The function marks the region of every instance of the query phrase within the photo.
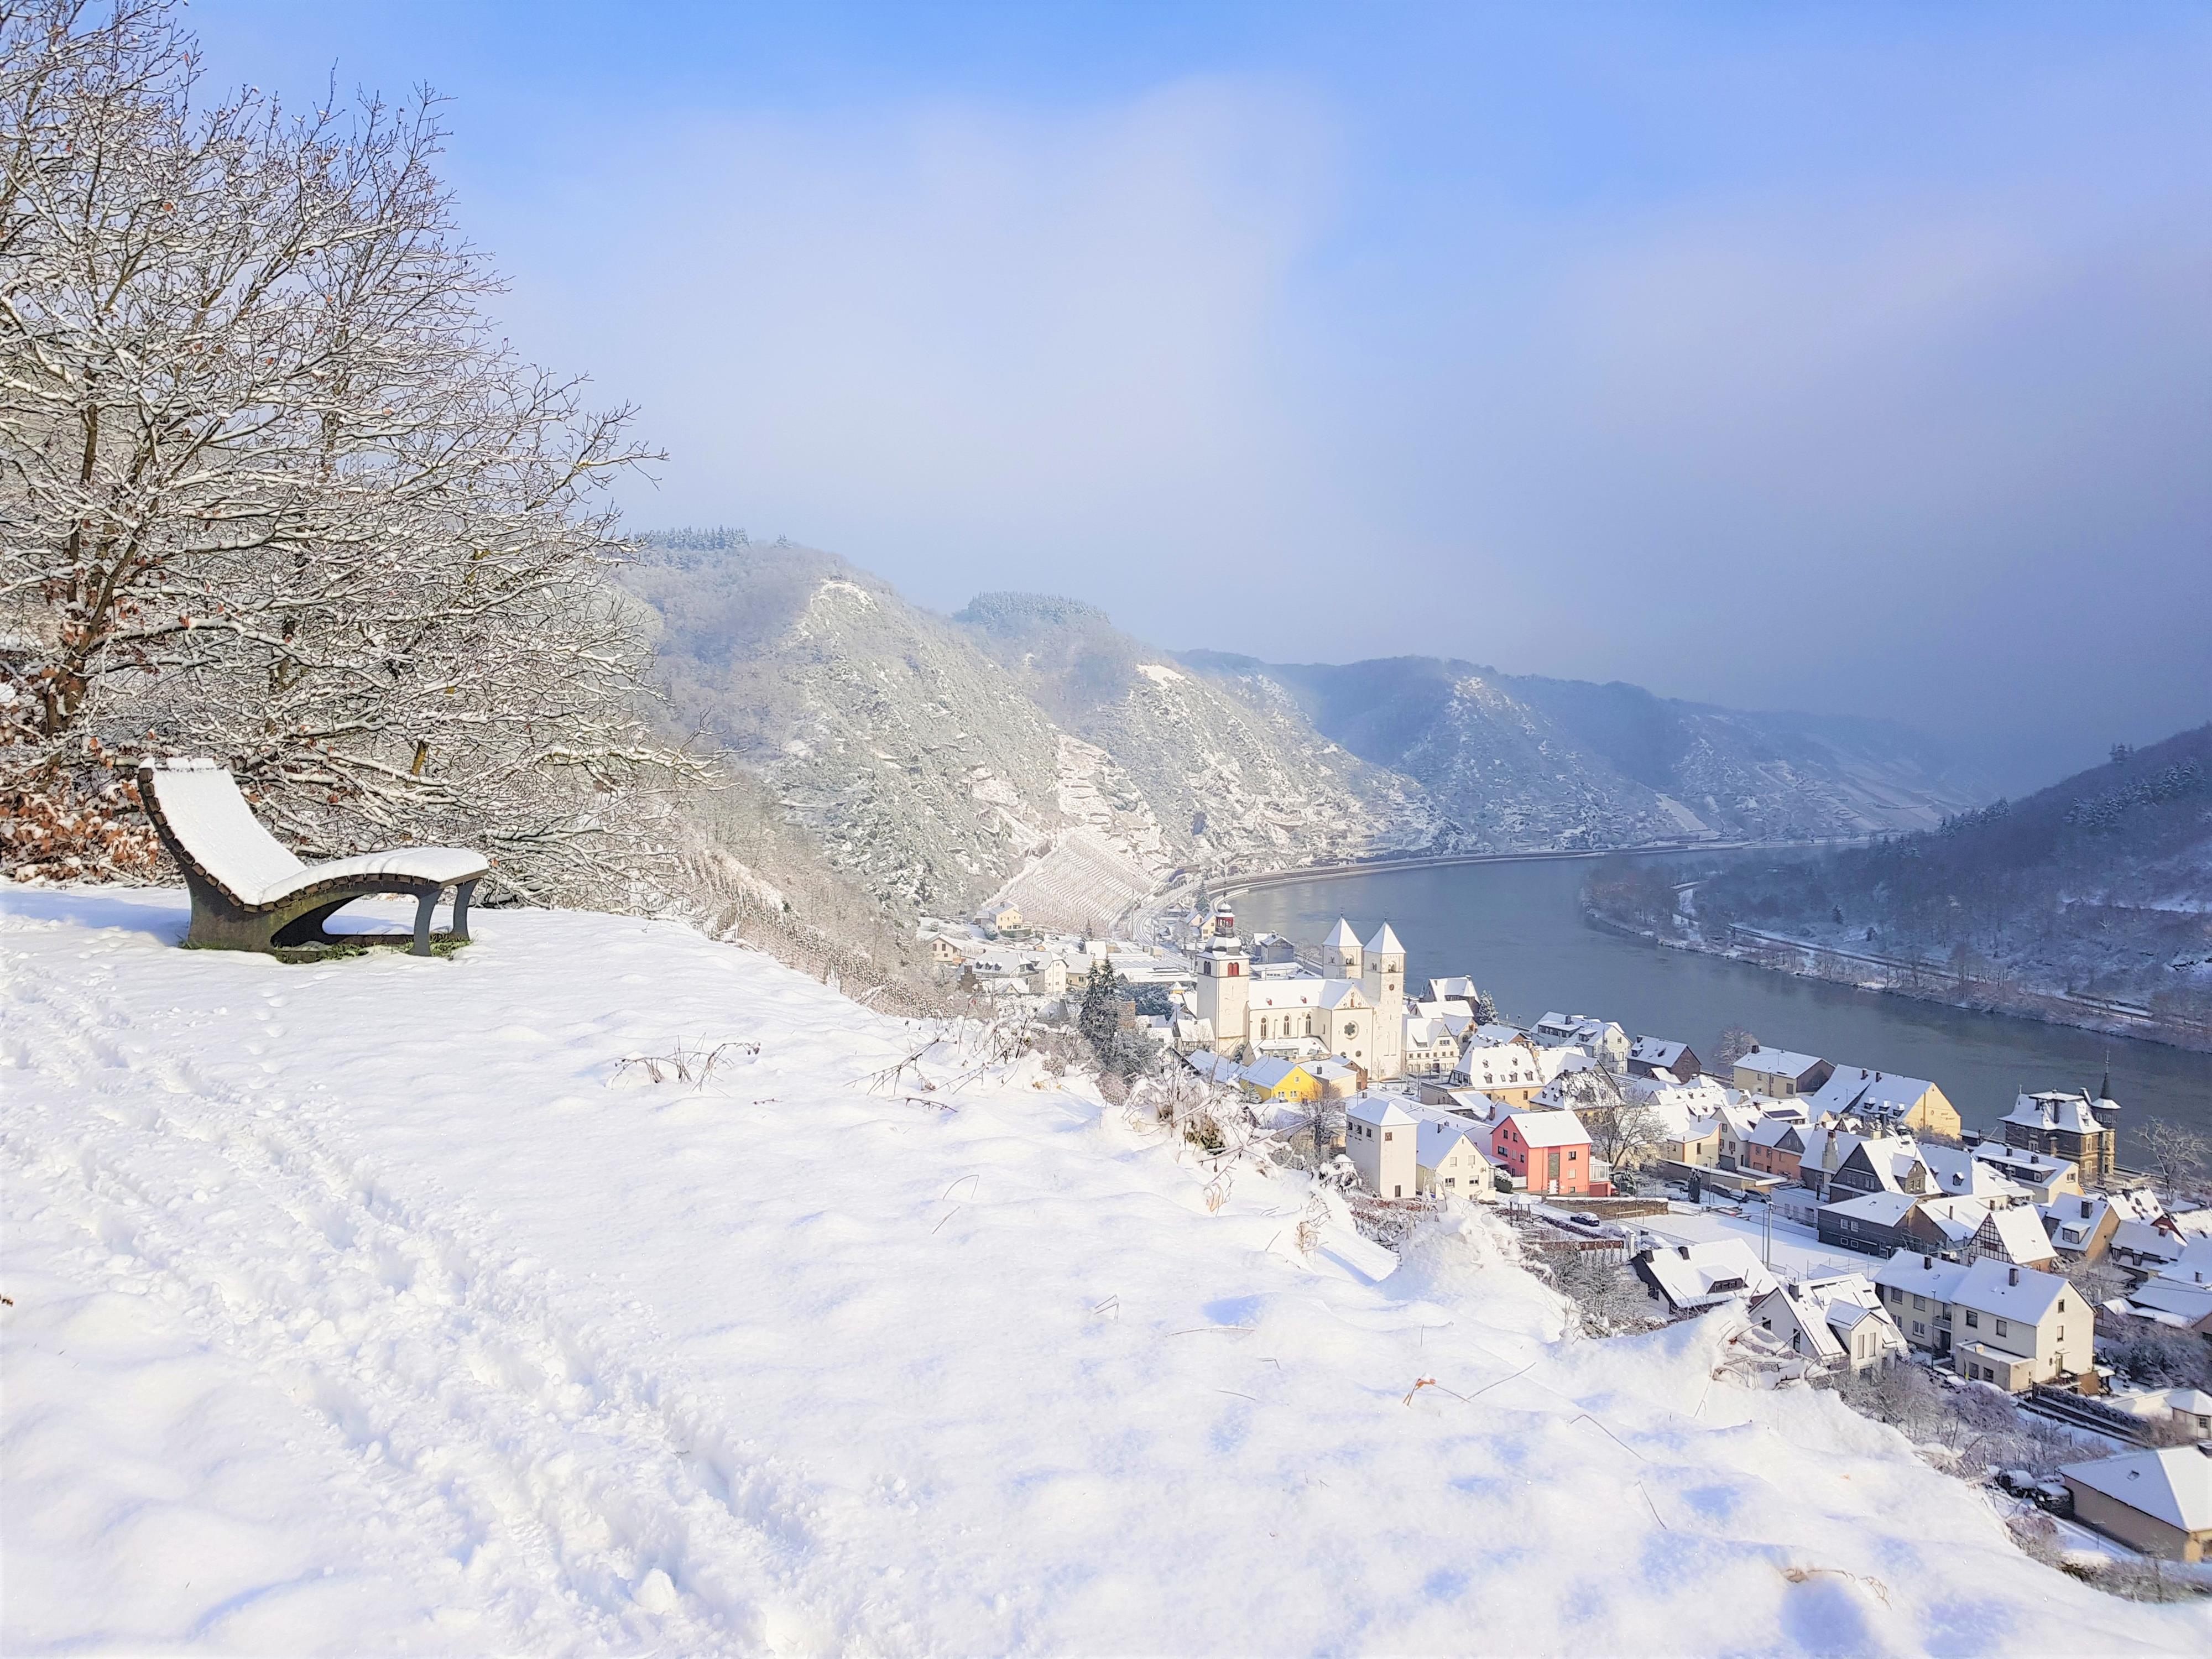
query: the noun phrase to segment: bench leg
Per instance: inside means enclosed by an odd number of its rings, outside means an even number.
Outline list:
[[[468,930],[468,913],[477,881],[471,880],[459,884],[456,889],[453,915],[452,937],[458,942],[467,943],[471,938]]]
[[[414,928],[411,954],[426,957],[431,955],[431,928],[434,913],[441,889],[433,887],[421,894],[418,900],[418,910]]]

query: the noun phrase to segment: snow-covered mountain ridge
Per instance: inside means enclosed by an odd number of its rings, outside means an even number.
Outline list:
[[[1310,1256],[1293,1243],[1306,1177],[1195,1162],[1025,1060],[1006,1064],[863,1009],[763,957],[664,922],[562,912],[494,911],[451,962],[381,953],[310,966],[181,949],[180,891],[14,890],[0,897],[0,1113],[8,1521],[0,1650],[85,1651],[1924,1652],[2041,1650],[2069,1632],[2106,1650],[2201,1651],[2202,1613],[2116,1602],[2021,1555],[1982,1498],[1824,1393],[1753,1393],[1714,1377],[1717,1320],[1620,1343],[1564,1342],[1553,1295],[1473,1235],[1432,1237],[1395,1273],[1336,1223]],[[623,1057],[726,1045],[705,1087],[648,1083]]]
[[[714,535],[648,542],[623,582],[659,617],[659,672],[684,725],[705,730],[775,789],[787,816],[819,838],[830,860],[898,911],[959,912],[1062,854],[1066,903],[1103,913],[1055,917],[1070,927],[1110,920],[1119,901],[1175,867],[1221,873],[1401,854],[1623,845],[1698,832],[1786,837],[1925,823],[1982,797],[1922,740],[1899,728],[1712,709],[1659,700],[1632,687],[1508,678],[1467,665],[1411,659],[1298,669],[1198,652],[1175,656],[1122,635],[1098,609],[1051,595],[985,593],[950,619],[908,603],[881,580],[825,552]],[[1125,881],[1099,872],[1116,859],[1130,872]]]

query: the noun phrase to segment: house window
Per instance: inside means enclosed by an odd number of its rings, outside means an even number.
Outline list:
[[[2008,1322],[2002,1318],[1998,1318],[1996,1322],[1996,1334],[2000,1337],[2007,1336],[2009,1333]]]
[[[1925,1326],[1923,1322],[1919,1321],[1914,1321],[1912,1327],[1913,1333],[1916,1336],[1923,1335],[1925,1332]]]
[[[1394,1185],[1394,1197],[1402,1197],[1402,1185]]]
[[[1971,1328],[1978,1328],[1978,1315],[1977,1311],[1968,1310],[1966,1315],[1966,1324]]]
[[[1394,1139],[1394,1132],[1385,1131],[1382,1139],[1387,1142]]]
[[[1912,1305],[1915,1310],[1923,1310],[1925,1305],[1923,1297],[1921,1294],[1916,1293],[1912,1297]]]

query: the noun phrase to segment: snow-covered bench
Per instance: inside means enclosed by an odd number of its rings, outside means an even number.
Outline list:
[[[142,762],[137,775],[143,805],[163,844],[184,872],[193,904],[187,945],[257,951],[318,943],[357,942],[379,936],[333,936],[324,930],[327,918],[356,898],[384,892],[413,895],[418,901],[412,948],[415,955],[430,955],[432,912],[446,887],[455,888],[452,939],[467,940],[467,913],[473,890],[489,868],[482,854],[443,848],[403,848],[307,866],[255,819],[230,772],[209,759]]]

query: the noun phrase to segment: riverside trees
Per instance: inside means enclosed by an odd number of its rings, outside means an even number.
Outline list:
[[[646,459],[627,434],[629,411],[587,409],[580,384],[521,362],[479,310],[501,282],[458,233],[435,166],[442,135],[433,102],[289,110],[252,91],[208,100],[171,0],[0,2],[0,860],[84,872],[127,854],[113,761],[146,750],[222,756],[281,834],[315,855],[411,838],[484,844],[510,891],[545,898],[636,878],[660,849],[651,784],[686,766],[641,722],[641,641],[603,575],[622,549],[600,488],[610,473]]]

